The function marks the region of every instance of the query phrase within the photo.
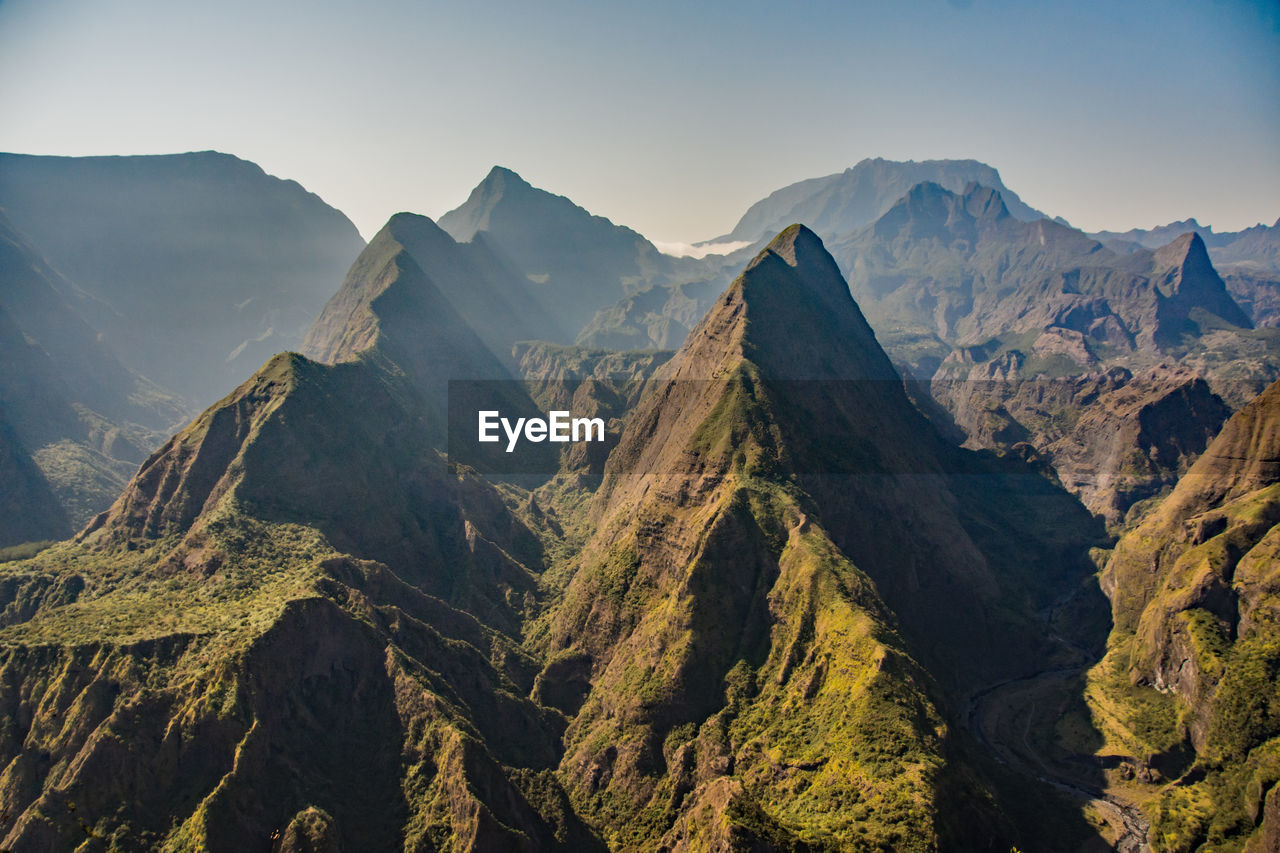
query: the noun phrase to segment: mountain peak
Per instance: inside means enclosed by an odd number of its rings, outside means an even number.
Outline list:
[[[1045,215],[1027,206],[1013,191],[1006,188],[996,168],[975,160],[894,161],[877,158],[863,160],[842,172],[802,181],[780,189],[751,207],[731,232],[717,240],[758,240],[791,222],[802,221],[827,239],[851,233],[875,221],[887,212],[904,196],[923,183],[960,194],[971,182],[998,191],[1009,214],[1023,221],[1036,221]],[[937,189],[927,187],[916,192],[917,196],[937,194]]]
[[[797,224],[784,229],[749,264],[692,331],[673,363],[683,378],[719,376],[742,358],[752,361],[768,379],[836,380],[897,379],[897,374],[849,292],[847,284],[820,238],[809,228]]]
[[[492,187],[505,188],[509,186],[526,187],[532,186],[513,170],[500,165],[494,165],[477,188]]]
[[[1198,233],[1193,231],[1184,233],[1152,254],[1154,271],[1159,278],[1157,286],[1179,316],[1185,316],[1193,308],[1201,308],[1234,325],[1244,328],[1252,328],[1252,323],[1227,291],[1223,281],[1212,264],[1205,242]]]
[[[1177,270],[1184,276],[1193,275],[1216,279],[1218,276],[1212,264],[1205,242],[1197,232],[1190,231],[1180,235],[1172,241],[1154,252],[1154,261],[1156,269],[1162,271]]]
[[[437,224],[458,242],[469,243],[483,232],[490,247],[512,268],[527,278],[531,295],[568,335],[556,340],[565,344],[597,314],[625,295],[649,284],[665,281],[673,262],[637,232],[591,213],[568,198],[531,185],[510,169],[496,165],[461,206],[440,216]]]
[[[983,185],[975,181],[971,181],[966,184],[961,195],[966,209],[970,214],[980,219],[1003,219],[1011,216],[1000,191],[994,188]]]
[[[753,261],[749,268],[770,253],[778,256],[790,266],[796,268],[815,262],[822,263],[823,259],[830,259],[820,238],[805,225],[796,223],[778,233]]]
[[[426,217],[400,213],[383,228],[355,262],[341,288],[326,305],[303,341],[303,353],[318,362],[339,363],[376,357],[390,361],[431,396],[442,398],[447,379],[508,379],[508,372],[451,304],[406,245],[418,247],[422,255],[440,255],[457,245]]]

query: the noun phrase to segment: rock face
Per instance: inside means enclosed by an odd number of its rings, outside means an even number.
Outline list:
[[[1124,527],[1134,506],[1171,489],[1217,433],[1231,411],[1202,378],[1186,368],[1157,367],[1134,375],[1121,367],[1059,378],[1019,378],[1015,367],[1013,375],[1003,375],[988,364],[966,366],[958,355],[948,360],[944,377],[932,382],[932,392],[967,436],[966,447],[999,448],[1007,453],[1028,446],[1051,464],[1057,478],[1089,508],[1114,528]]]
[[[1280,386],[1277,382],[1233,416],[1173,490],[1140,526],[1120,540],[1102,576],[1116,616],[1112,645],[1127,651],[1131,676],[1136,682],[1176,696],[1186,712],[1187,735],[1208,776],[1194,782],[1190,792],[1169,791],[1163,812],[1168,836],[1185,845],[1211,836],[1250,837],[1254,846],[1277,834],[1272,805],[1277,792],[1276,756],[1280,755],[1280,694],[1276,687],[1280,666],[1280,531]],[[1194,820],[1184,816],[1183,796],[1206,796],[1213,806]]]
[[[161,156],[69,158],[0,154],[0,207],[55,267],[84,291],[71,305],[90,317],[123,363],[198,406],[206,406],[278,351],[297,348],[304,333],[364,244],[345,216],[293,182],[268,176],[256,165],[215,151]]]

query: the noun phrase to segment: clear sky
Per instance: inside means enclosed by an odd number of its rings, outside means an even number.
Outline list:
[[[566,2],[266,0],[0,0],[0,151],[75,155],[220,150],[257,162],[272,174],[295,179],[347,213],[367,237],[400,209],[437,216],[458,204],[495,163],[658,241],[693,241],[727,232],[751,203],[789,182],[840,171],[867,156],[906,159],[973,157],[992,164],[1027,203],[1087,229],[1147,227],[1190,216],[1225,231],[1280,217],[1280,3],[1221,0],[1130,2],[975,0],[884,2]]]

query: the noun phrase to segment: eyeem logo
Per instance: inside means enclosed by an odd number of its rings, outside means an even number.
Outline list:
[[[525,440],[536,443],[546,440],[557,443],[604,441],[604,420],[600,418],[572,418],[569,411],[550,411],[547,419],[521,417],[512,422],[495,410],[480,410],[478,414],[478,441],[485,443],[499,442],[502,438],[498,433],[499,426],[507,438],[506,453],[513,452],[522,434]]]

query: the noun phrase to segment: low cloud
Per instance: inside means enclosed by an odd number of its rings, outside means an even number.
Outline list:
[[[661,253],[676,257],[689,257],[698,259],[711,255],[725,255],[750,245],[750,241],[736,241],[717,243],[692,244],[679,242],[655,242],[654,245]]]

